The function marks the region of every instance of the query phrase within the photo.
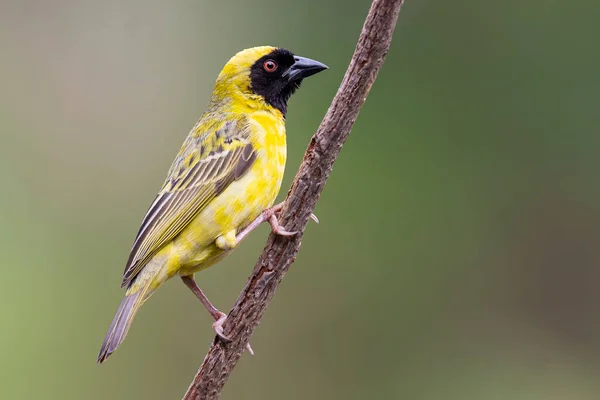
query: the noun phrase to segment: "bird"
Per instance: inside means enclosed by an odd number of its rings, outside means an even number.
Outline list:
[[[253,230],[263,222],[268,222],[275,234],[289,237],[297,233],[285,230],[277,218],[283,204],[273,205],[281,187],[287,155],[285,123],[289,99],[300,86],[303,80],[328,68],[325,64],[305,57],[298,56],[283,48],[270,46],[259,46],[240,51],[227,62],[218,76],[207,108],[189,133],[169,170],[165,181],[145,215],[135,239],[123,274],[122,287],[126,289],[124,297],[109,328],[96,361],[101,364],[116,350],[126,337],[135,315],[144,302],[169,279],[178,276],[203,304],[214,320],[213,328],[218,337],[225,341],[232,340],[222,332],[227,315],[214,306],[196,283],[194,274],[222,260]]]

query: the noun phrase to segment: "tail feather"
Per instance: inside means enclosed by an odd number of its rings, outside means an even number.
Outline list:
[[[135,315],[141,304],[140,298],[142,293],[139,291],[124,297],[112,322],[109,328],[106,336],[102,344],[98,357],[97,362],[101,363],[111,355],[121,343],[124,339]]]
[[[130,284],[126,294],[122,301],[103,341],[97,360],[98,364],[104,362],[118,347],[122,342],[127,334],[135,315],[141,306],[152,294],[161,285],[170,277],[163,271],[165,266],[165,259],[161,258],[156,258],[148,264],[147,264],[132,284]]]

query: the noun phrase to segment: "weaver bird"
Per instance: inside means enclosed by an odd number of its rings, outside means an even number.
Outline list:
[[[191,130],[169,171],[165,182],[146,214],[133,245],[125,270],[122,283],[126,293],[110,326],[98,356],[100,363],[112,354],[124,339],[139,308],[161,285],[178,274],[182,280],[200,300],[215,320],[213,327],[218,336],[227,341],[222,328],[226,315],[213,306],[194,280],[195,273],[216,263],[229,253],[254,229],[264,221],[268,221],[274,233],[290,236],[296,233],[286,231],[276,220],[282,205],[272,206],[280,189],[286,160],[286,140],[285,119],[288,99],[299,87],[303,79],[326,69],[325,64],[306,58],[297,56],[285,49],[265,46],[243,50],[230,59],[217,78],[209,105],[203,115]]]

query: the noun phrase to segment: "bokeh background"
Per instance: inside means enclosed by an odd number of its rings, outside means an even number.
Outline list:
[[[386,62],[317,207],[321,225],[309,224],[299,256],[252,339],[256,357],[244,355],[224,390],[222,399],[450,399],[473,400],[600,399],[600,146],[599,3],[592,1],[522,0],[407,0]],[[0,1],[0,246],[2,283],[0,293],[0,399],[180,399],[213,339],[210,317],[183,285],[171,281],[143,307],[121,349],[102,367],[95,364],[97,352],[122,295],[121,275],[134,235],[179,146],[207,103],[215,77],[229,57],[240,49],[269,43],[327,63],[331,69],[307,81],[291,101],[288,119],[289,149],[285,195],[309,140],[321,120],[343,76],[370,3],[366,0],[263,0],[224,2],[200,0]],[[227,260],[197,276],[201,286],[220,308],[228,311],[243,287],[269,231],[263,226]]]

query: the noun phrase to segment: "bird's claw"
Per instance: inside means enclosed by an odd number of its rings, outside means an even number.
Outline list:
[[[278,219],[279,214],[280,214],[283,207],[283,203],[280,203],[267,210],[270,214],[267,219],[271,227],[273,232],[281,236],[287,236],[287,237],[296,235],[299,231],[287,231],[283,226],[279,224]],[[314,222],[318,224],[319,220],[315,214],[311,212],[310,217]]]
[[[225,313],[219,312],[219,317],[212,325],[213,328],[217,336],[224,341],[228,343],[232,341],[232,339],[224,334],[223,331],[223,325],[226,319],[227,319],[227,315]]]
[[[219,312],[217,320],[212,325],[215,332],[218,337],[226,343],[232,342],[232,339],[224,334],[223,329],[223,325],[228,316],[225,313]],[[247,351],[252,355],[254,355],[254,352],[249,342],[246,346]]]
[[[279,216],[284,204],[284,202],[281,202],[274,206],[269,209],[273,214],[274,215]],[[317,216],[313,213],[312,214],[311,212],[310,217],[315,223],[319,224],[320,221],[319,220]]]
[[[279,224],[277,217],[274,213],[269,218],[269,223],[271,226],[273,232],[279,235],[284,236],[293,236],[297,234],[299,232],[295,231],[287,231],[283,226]]]

